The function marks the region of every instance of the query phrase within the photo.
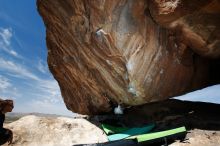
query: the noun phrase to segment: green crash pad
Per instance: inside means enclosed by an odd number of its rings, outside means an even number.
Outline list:
[[[151,133],[147,134],[145,134],[134,136],[127,138],[128,139],[137,139],[138,142],[142,142],[150,140],[152,140],[165,137],[170,136],[181,133],[186,132],[186,128],[184,127],[180,127],[178,128],[177,128],[169,130],[158,132]]]
[[[136,128],[131,128],[127,130],[117,134],[115,134],[108,136],[108,140],[110,141],[114,141],[124,139],[131,136],[142,134],[150,132],[155,126],[154,124],[151,124],[144,127]]]
[[[124,127],[118,127],[106,124],[103,124],[101,125],[103,130],[104,130],[107,135],[118,133],[120,133],[129,129],[130,128]]]

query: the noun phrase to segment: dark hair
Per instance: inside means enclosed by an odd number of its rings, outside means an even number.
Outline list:
[[[0,99],[0,113],[4,108],[4,107],[8,105],[13,106],[13,100],[9,100],[9,99],[4,100]]]

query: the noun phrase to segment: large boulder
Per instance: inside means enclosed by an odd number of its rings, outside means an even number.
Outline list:
[[[199,56],[214,58],[220,56],[220,38],[219,34],[220,20],[220,4],[218,0],[134,0],[37,0],[38,10],[44,21],[46,28],[46,36],[48,51],[48,64],[50,70],[59,84],[64,101],[68,109],[74,112],[85,114],[97,114],[110,111],[114,105],[120,104],[124,106],[133,106],[155,101],[163,100],[203,86],[207,83],[209,74],[209,62]]]
[[[6,127],[12,130],[14,136],[12,146],[71,146],[77,144],[88,144],[92,143],[105,142],[107,141],[107,137],[104,132],[95,125],[84,119],[75,119],[63,117],[38,117],[33,115],[29,115],[29,116],[22,117],[22,118],[14,122],[5,125],[5,128]]]

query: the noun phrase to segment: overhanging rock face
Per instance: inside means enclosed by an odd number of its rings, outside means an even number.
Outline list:
[[[46,26],[48,54],[48,64],[50,70],[59,84],[65,104],[69,110],[83,114],[97,114],[110,111],[112,108],[112,104],[121,104],[125,106],[132,106],[166,99],[204,85],[208,78],[208,61],[200,58],[197,54],[203,56],[217,58],[220,54],[220,38],[219,34],[220,14],[220,3],[216,0],[186,0],[182,1],[144,0],[38,0],[38,9],[43,19]]]

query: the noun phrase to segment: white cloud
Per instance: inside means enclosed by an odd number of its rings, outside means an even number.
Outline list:
[[[33,99],[27,102],[28,103],[17,104],[17,105],[14,111],[17,112],[33,112],[46,113],[64,115],[72,116],[75,114],[70,111],[68,111],[63,101],[61,96],[59,87],[56,81],[51,79],[52,80],[41,80],[34,83],[33,83],[31,88],[34,88],[34,90],[31,96],[32,98]],[[29,109],[29,111],[26,110]]]
[[[12,29],[10,28],[0,28],[0,49],[4,50],[6,52],[11,55],[15,57],[21,58],[20,54],[19,56],[17,52],[12,49],[11,48],[11,39],[13,36]]]
[[[16,18],[9,16],[11,15],[7,15],[9,14],[4,11],[0,11],[0,18],[2,22],[2,20],[6,22],[8,23],[6,24],[12,24],[16,26],[18,28],[24,30],[28,30],[24,28],[26,28],[26,27],[23,23],[22,24],[20,20],[19,22]]]
[[[17,52],[13,51],[15,50],[10,50],[10,54],[14,56],[18,56]]]
[[[5,28],[0,28],[0,35],[3,40],[3,41],[7,46],[11,44],[10,43],[12,35],[12,29],[11,28],[7,28],[3,29]]]
[[[48,69],[47,65],[44,61],[43,63],[43,60],[40,59],[38,62],[38,66],[37,67],[39,71],[43,73],[47,73]]]
[[[34,88],[35,90],[36,91],[31,94],[35,97],[37,97],[34,99],[41,101],[42,103],[44,102],[46,104],[50,103],[53,104],[59,103],[63,103],[63,102],[59,87],[57,83],[54,79],[50,79],[46,80],[40,80],[36,82],[33,84],[32,85]]]
[[[39,88],[44,91],[51,94],[52,96],[61,97],[60,92],[59,86],[58,85],[56,81],[54,80],[43,80],[39,81]]]
[[[0,76],[0,91],[2,92],[8,88],[12,86],[9,80],[9,79],[6,78],[1,75]]]
[[[42,93],[41,95],[41,97],[43,93],[46,96],[61,97],[59,87],[57,83],[54,79],[51,78],[47,79],[43,79],[38,76],[30,71],[29,70],[28,68],[20,64],[14,62],[10,60],[5,60],[4,58],[0,58],[0,70],[1,70],[8,73],[10,75],[15,77],[24,79],[28,79],[28,85],[33,87],[31,88],[35,89],[38,93]],[[2,83],[3,81],[5,82],[9,80],[7,80],[2,78]],[[9,85],[5,83],[4,86]],[[3,84],[2,85],[3,87]]]
[[[14,86],[11,81],[12,80],[10,80],[7,78],[1,75],[0,76],[0,98],[5,99],[15,99],[21,95],[18,91],[16,87],[14,87]]]
[[[49,113],[67,115],[73,115],[73,113],[67,110],[63,101],[58,84],[54,79],[49,79],[45,80],[41,79],[42,80],[39,80],[33,84],[32,85],[35,90],[34,94],[33,92],[33,97],[35,97],[29,104],[28,102],[28,106],[30,106],[32,110],[36,112]]]
[[[44,93],[49,93],[54,96],[60,96],[60,92],[59,87],[57,83],[54,79],[46,79],[46,80],[39,77],[30,71],[29,70],[29,69],[22,65],[14,62],[10,60],[5,60],[4,58],[0,58],[0,70],[4,71],[9,73],[9,75],[19,78],[28,79],[31,84],[32,85],[37,89],[42,91]],[[32,83],[33,82],[35,83]]]
[[[6,60],[6,59],[0,57],[0,71],[2,71],[6,72],[6,74],[22,79],[27,79],[28,82],[23,82],[18,86],[24,86],[21,84],[24,84],[29,87],[24,90],[26,91],[19,91],[20,95],[19,96],[23,98],[26,97],[31,98],[25,102],[27,103],[20,103],[19,102],[20,98],[18,96],[17,98],[18,95],[13,96],[13,97],[18,100],[14,102],[18,103],[16,107],[14,111],[21,112],[34,112],[54,113],[71,114],[66,108],[64,103],[63,102],[62,98],[58,84],[54,79],[50,78],[44,79],[38,76],[34,73],[30,71],[27,67],[18,63],[16,63],[10,60]],[[13,92],[14,93],[18,94],[17,91],[13,91],[11,90],[15,88],[11,86],[11,85],[8,79],[1,77],[0,80],[0,84],[2,84],[0,88],[5,89],[5,92],[9,93],[4,95],[0,94],[0,96],[4,96],[6,97],[11,96]],[[29,111],[27,111],[27,108],[22,108],[24,104],[26,104],[30,107]]]
[[[23,66],[12,61],[6,60],[2,58],[0,58],[0,70],[10,72],[8,73],[12,73],[10,75],[17,77],[32,79],[36,80],[40,80],[39,77],[38,77],[34,74],[32,73]]]

